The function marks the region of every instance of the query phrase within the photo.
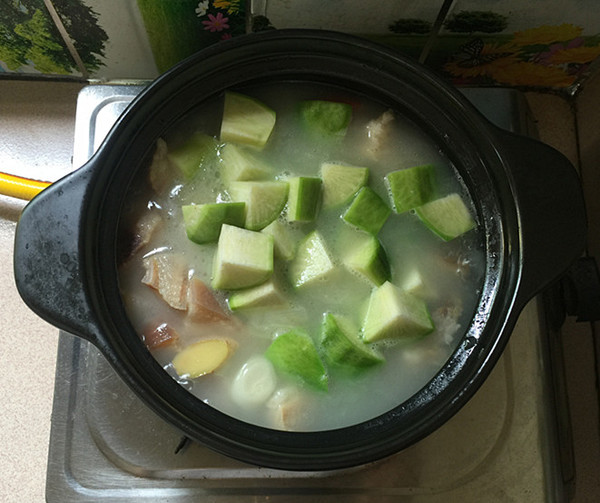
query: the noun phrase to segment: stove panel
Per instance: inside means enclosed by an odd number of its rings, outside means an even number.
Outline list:
[[[65,333],[60,334],[47,482],[47,502],[212,501],[234,502],[267,501],[332,501],[343,496],[346,502],[379,501],[443,502],[452,501],[520,501],[526,493],[528,501],[561,501],[564,497],[556,453],[554,414],[547,390],[546,350],[541,336],[540,303],[535,298],[525,309],[502,357],[490,376],[471,401],[447,423],[425,439],[392,457],[363,467],[332,472],[291,472],[255,467],[223,456],[199,444],[182,441],[182,434],[149,410],[121,380],[98,351],[87,342]],[[84,89],[79,97],[75,136],[74,166],[80,166],[91,156],[117,118],[143,86],[137,85],[93,85]],[[535,133],[522,96],[516,91],[504,89],[465,89],[464,93],[497,125],[524,134]]]

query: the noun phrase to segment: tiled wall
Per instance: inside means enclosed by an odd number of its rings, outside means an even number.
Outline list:
[[[0,4],[0,76],[44,76],[81,79],[151,79],[185,57],[212,43],[246,32],[246,0],[3,0]]]
[[[492,85],[559,90],[572,93],[590,73],[592,61],[600,61],[600,11],[595,0],[385,0],[370,2],[361,0],[3,0],[0,9],[0,75],[45,76],[91,79],[151,79],[185,57],[206,46],[252,30],[271,28],[324,28],[362,35],[393,47],[430,65],[456,84],[469,85]]]
[[[600,13],[597,0],[453,0],[424,1],[414,0],[368,2],[356,0],[341,0],[326,2],[315,0],[294,1],[286,0],[268,0],[264,13],[275,27],[331,28],[360,34],[396,48],[420,59],[441,72],[456,84],[469,85],[491,85],[532,88],[539,87],[573,91],[590,72],[590,64],[600,56]]]
[[[148,37],[141,21],[135,0],[7,0],[0,5],[0,72],[29,76],[41,76],[80,78],[143,78],[157,73],[156,66],[148,44]]]

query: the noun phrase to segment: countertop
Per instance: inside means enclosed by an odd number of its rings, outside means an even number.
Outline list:
[[[21,300],[14,284],[12,268],[12,247],[16,223],[25,202],[0,196],[0,289],[2,296],[0,350],[3,361],[3,376],[0,382],[0,393],[3,398],[2,415],[0,422],[0,502],[44,502],[45,480],[58,335],[58,330],[35,316]],[[0,171],[24,175],[41,176],[50,182],[70,171],[77,95],[83,84],[75,82],[23,81],[0,79]],[[567,378],[577,467],[575,503],[600,501],[600,450],[595,349],[592,324],[576,324],[569,319],[564,330],[570,333],[564,348],[567,365]],[[526,94],[545,141],[562,150],[585,175],[584,183],[588,197],[596,198],[599,176],[590,176],[585,168],[595,163],[600,155],[600,128],[597,123],[599,117],[600,85],[595,85],[586,96],[585,123],[577,113],[578,109],[557,96],[533,93]],[[587,131],[596,131],[582,140],[579,135]],[[591,229],[600,220],[593,213]]]
[[[2,415],[0,422],[0,502],[20,501],[44,502],[46,468],[58,335],[58,330],[37,317],[22,301],[15,287],[12,268],[12,250],[16,223],[25,202],[0,195],[0,289],[2,301],[0,312],[0,352],[3,362],[3,375],[0,381],[0,394],[3,398]],[[34,176],[42,174],[49,181],[56,180],[71,169],[76,98],[83,84],[0,80],[0,170],[14,174]]]

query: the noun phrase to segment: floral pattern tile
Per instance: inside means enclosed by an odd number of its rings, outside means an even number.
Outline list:
[[[558,25],[545,25],[518,31],[508,35],[474,37],[466,40],[457,50],[449,55],[442,68],[454,83],[465,85],[495,85],[525,87],[569,88],[588,75],[591,65],[600,55],[600,36],[582,36],[583,28],[569,23]]]
[[[0,73],[40,74],[54,76],[127,78],[133,75],[118,74],[125,69],[138,78],[153,78],[188,56],[208,46],[247,33],[247,11],[261,12],[252,19],[252,30],[298,27],[336,29],[360,35],[389,46],[411,57],[420,58],[431,34],[439,5],[400,0],[379,3],[376,9],[361,0],[338,0],[326,3],[314,0],[141,0],[3,0],[0,10]],[[581,0],[580,8],[560,0],[547,0],[544,5],[555,5],[542,13],[539,6],[514,0],[492,3],[481,0],[455,0],[425,61],[456,85],[517,87],[575,92],[600,63],[600,19],[589,10],[596,0]],[[54,24],[49,8],[53,8],[61,23]],[[131,36],[123,32],[123,25],[131,26]],[[71,48],[65,44],[65,33],[71,43]],[[132,44],[142,44],[134,52]]]
[[[246,32],[246,0],[137,0],[137,7],[139,8],[159,72],[163,72],[184,58],[203,48]]]

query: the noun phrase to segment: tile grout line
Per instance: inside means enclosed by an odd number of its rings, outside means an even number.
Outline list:
[[[425,63],[430,52],[435,43],[442,27],[443,22],[446,18],[454,0],[444,0],[432,27],[427,40],[419,56],[418,62],[422,64]]]
[[[88,79],[89,75],[87,70],[66,29],[51,0],[43,0],[48,12],[60,34],[71,56],[75,62],[84,79]]]

